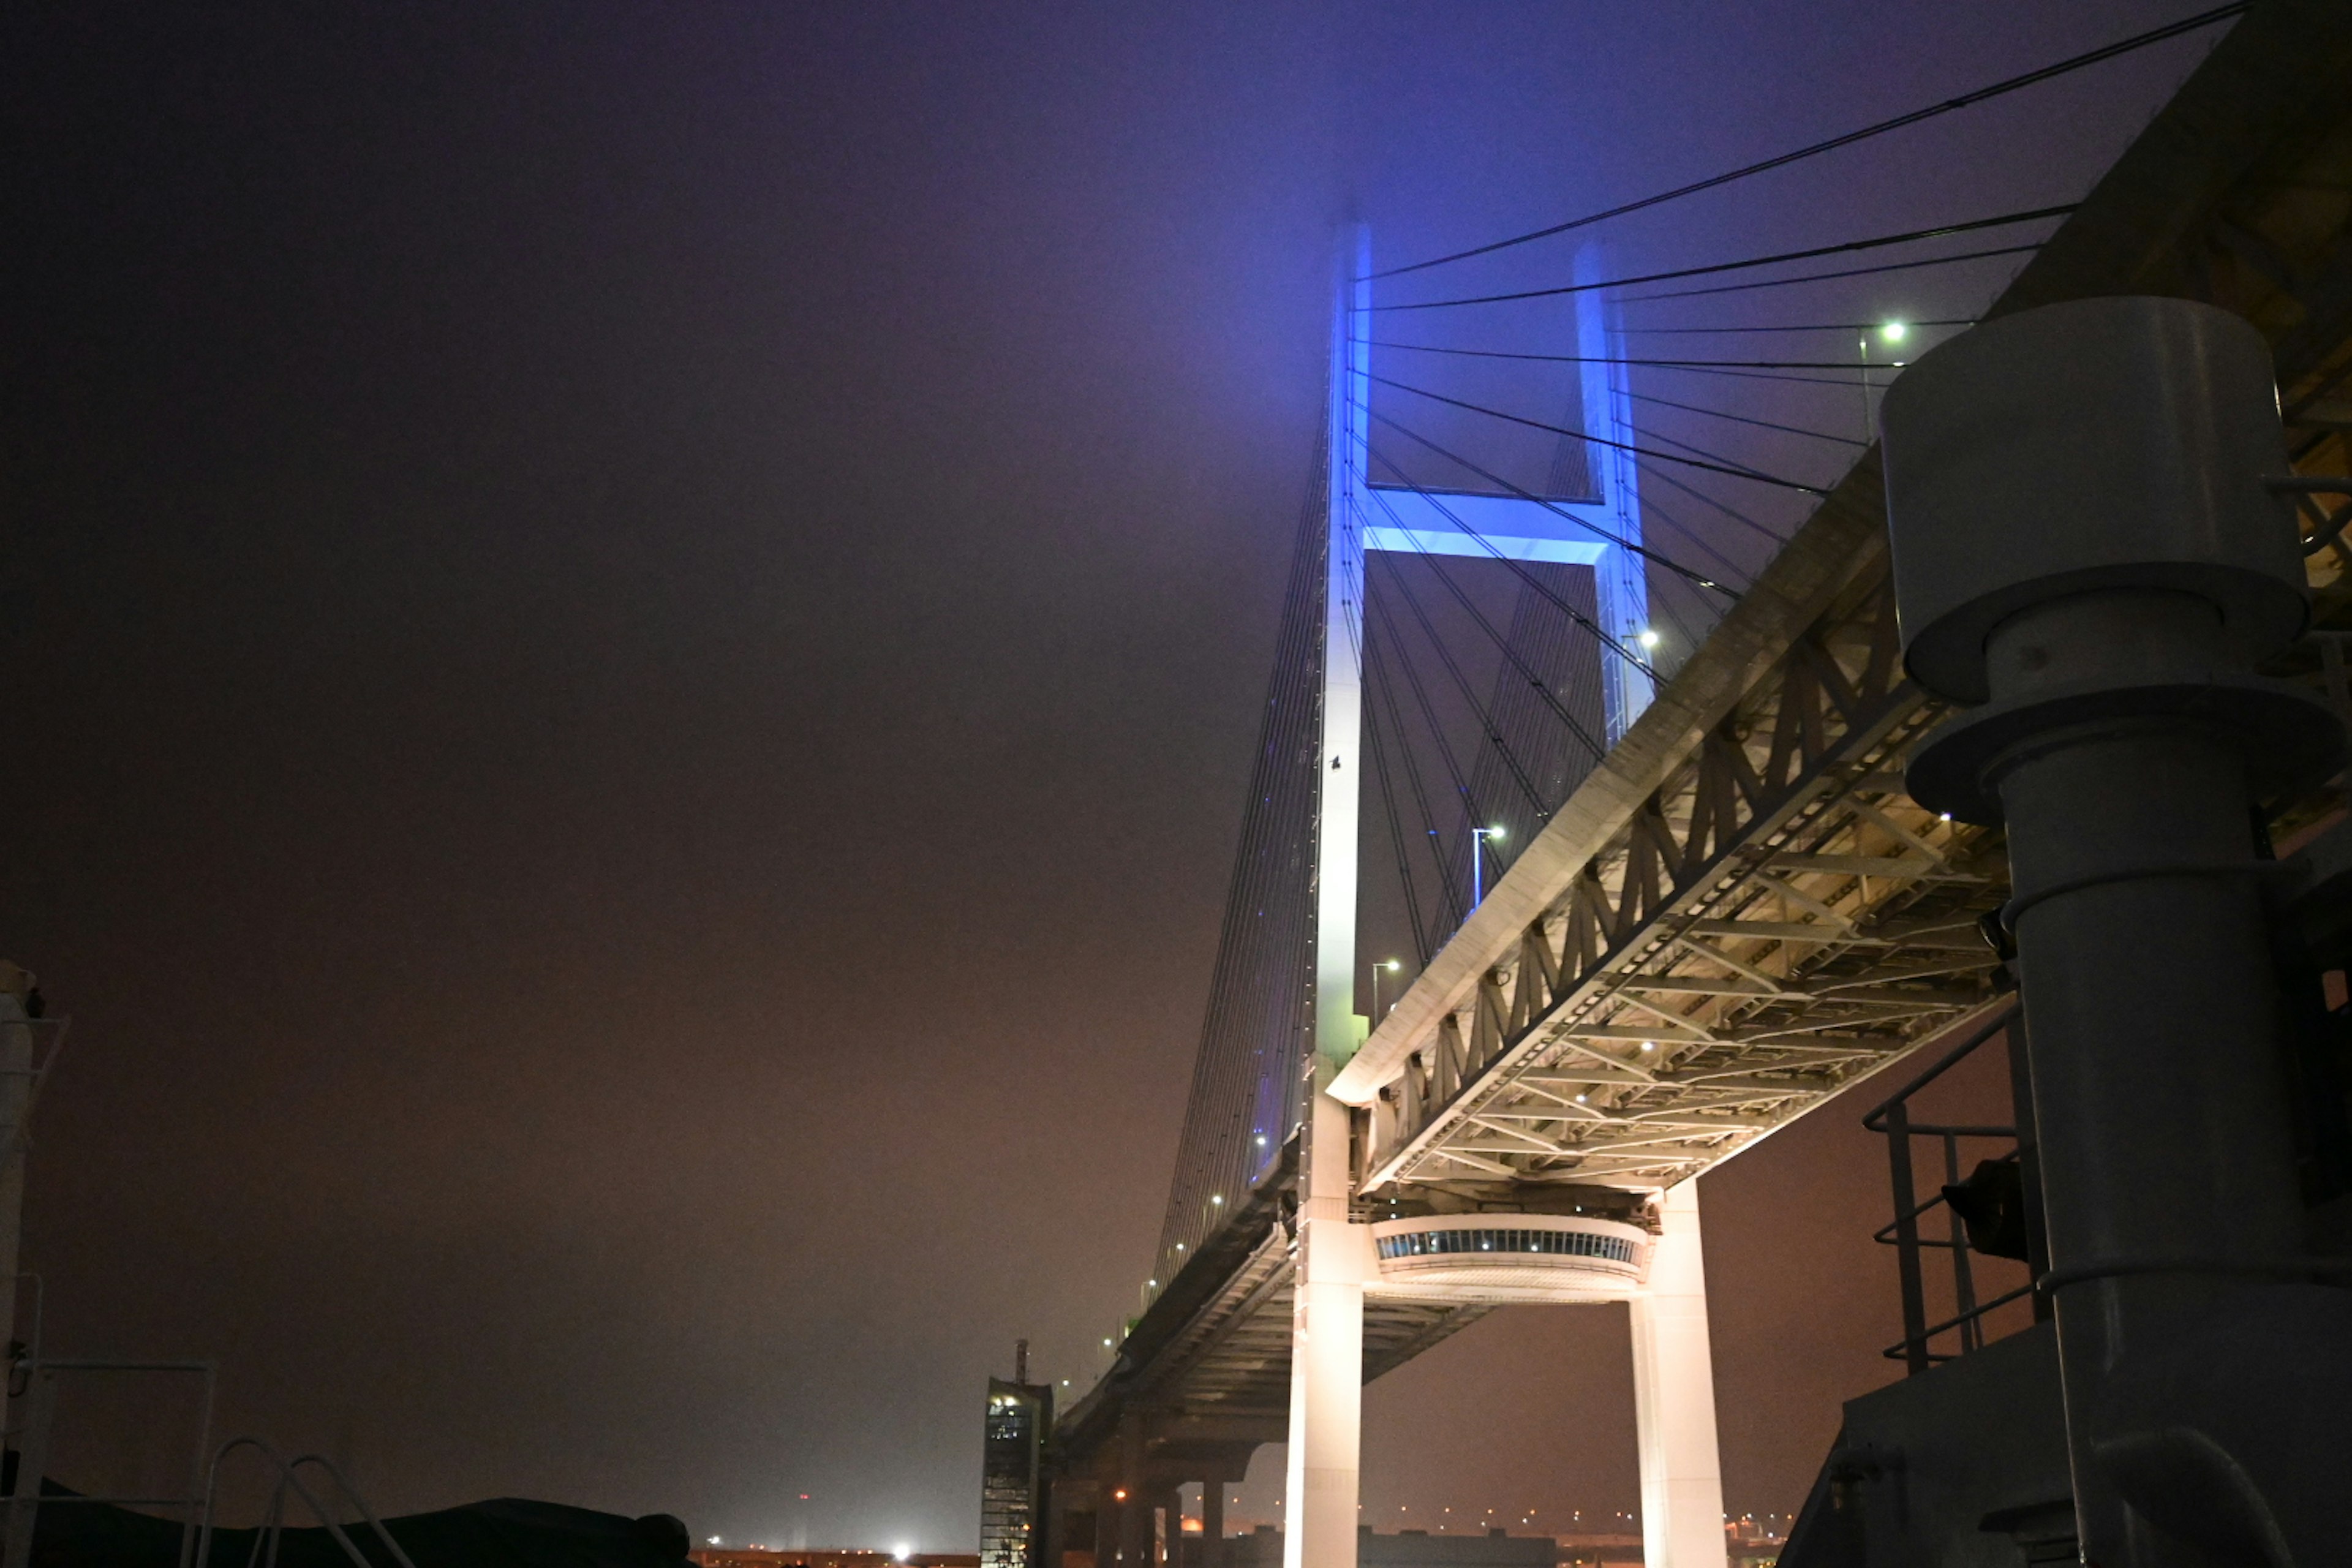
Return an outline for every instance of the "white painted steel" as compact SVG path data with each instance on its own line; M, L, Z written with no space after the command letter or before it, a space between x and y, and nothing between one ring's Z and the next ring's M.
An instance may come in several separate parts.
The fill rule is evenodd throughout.
M1600 487L1606 528L1620 540L1638 547L1643 542L1639 471L1631 447L1635 439L1626 368L1601 289L1589 288L1575 297L1584 424L1589 431L1600 426L1612 446L1587 445L1588 463ZM1646 561L1621 544L1611 544L1601 552L1595 566L1596 608L1601 626L1622 648L1636 649L1649 625ZM1654 668L1612 653L1602 658L1606 740L1614 745L1650 702L1657 687ZM1579 249L1572 267L1579 284L1596 284L1607 275L1602 247L1590 244Z
M1638 1226L1595 1217L1513 1213L1483 1213L1381 1221L1371 1226L1377 1276L1370 1290L1380 1297L1504 1304L1573 1304L1630 1300L1639 1294L1654 1238ZM1497 1243L1492 1249L1384 1256L1386 1243L1446 1232L1589 1237L1624 1255L1621 1257L1561 1253Z
M1723 1568L1727 1557L1697 1191L1695 1180L1669 1190L1662 1205L1663 1231L1651 1255L1647 1289L1632 1300L1631 1314L1645 1568Z
M1360 1482L1364 1306L1369 1228L1349 1223L1349 1111L1318 1087L1310 1102L1307 1156L1300 1178L1297 1271L1294 1292L1284 1568L1356 1568Z
M1364 1275L1361 1239L1349 1233L1350 1114L1324 1090L1361 1042L1365 1022L1355 1012L1363 570L1356 527L1361 515L1369 384L1370 230L1359 225L1340 258L1331 385L1324 657L1318 819L1313 1076L1303 1131L1293 1312L1285 1568L1355 1568L1360 1455Z

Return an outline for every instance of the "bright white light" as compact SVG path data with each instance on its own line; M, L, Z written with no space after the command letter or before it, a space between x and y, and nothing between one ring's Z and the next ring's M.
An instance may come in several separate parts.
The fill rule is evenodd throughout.
M1940 820L1947 823L1952 821L1952 816L1948 813L1940 814Z
M1211 1201L1213 1205L1221 1205L1223 1202L1222 1194L1213 1194Z
M1889 343L1896 343L1904 341L1907 333L1907 326L1899 321L1887 322L1881 327L1880 333L1883 340Z
M1107 1337L1101 1342L1106 1348L1112 1346L1114 1342L1110 1338Z
M1149 1289L1158 1289L1158 1281L1156 1279L1148 1280L1147 1284Z
M1636 635L1636 642L1645 649L1654 649L1660 645L1661 636L1654 629L1644 628Z
M1641 1050L1644 1052L1652 1052L1656 1048L1654 1041L1643 1041L1641 1045Z
M1383 966L1388 972L1394 973L1401 970L1401 961L1392 957L1385 963Z
M905 1543L900 1543L893 1547L893 1554L898 1561L903 1563L908 1561L912 1552L911 1546Z
M1575 1098L1577 1103L1581 1104L1587 1103L1588 1098L1586 1094L1579 1093Z
M716 1534L708 1538L708 1543L714 1546L721 1545L721 1538Z

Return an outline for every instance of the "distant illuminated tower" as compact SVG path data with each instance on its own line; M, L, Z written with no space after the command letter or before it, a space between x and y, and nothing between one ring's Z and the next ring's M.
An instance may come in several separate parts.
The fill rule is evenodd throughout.
M1011 1382L991 1378L984 1430L981 1536L981 1568L1043 1568L1045 1481L1042 1463L1044 1440L1052 1425L1052 1389L1027 1382L1027 1341L1017 1342L1014 1377Z

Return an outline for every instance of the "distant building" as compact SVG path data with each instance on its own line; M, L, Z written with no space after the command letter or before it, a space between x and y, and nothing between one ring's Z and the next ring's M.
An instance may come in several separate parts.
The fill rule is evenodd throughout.
M1637 1532L1589 1531L1558 1536L1559 1568L1617 1568L1621 1564L1643 1563L1645 1560L1643 1537ZM1731 1560L1733 1568L1748 1568L1736 1558Z
M1555 1568L1560 1561L1559 1544L1549 1535L1515 1536L1496 1528L1483 1534L1433 1533L1411 1529L1392 1534L1378 1534L1369 1525L1359 1528L1358 1558L1360 1568ZM1233 1537L1227 1543L1227 1568L1282 1568L1283 1534L1272 1525L1261 1525L1252 1533ZM1639 1559L1638 1539L1634 1557Z
M1042 1447L1052 1423L1052 1388L1026 1381L1026 1341L1017 1343L1013 1380L989 1380L982 1462L980 1568L1044 1568L1045 1478Z
M689 1553L688 1561L700 1568L918 1568L921 1565L965 1564L976 1568L976 1557L910 1556L903 1561L892 1553L872 1549L845 1548L776 1548L754 1543L741 1546L703 1546Z
M779 1548L751 1544L737 1547L706 1545L689 1552L688 1561L699 1568L978 1568L980 1557L970 1553L912 1553L903 1558L879 1550L850 1548Z

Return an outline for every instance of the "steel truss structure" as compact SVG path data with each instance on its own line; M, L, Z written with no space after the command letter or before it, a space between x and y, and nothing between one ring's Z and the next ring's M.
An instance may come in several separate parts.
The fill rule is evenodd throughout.
M1898 676L1891 597L1882 578L1820 617L1634 807L1613 830L1516 933L1504 958L1480 968L1460 1003L1370 1046L1334 1090L1354 1100L1375 1076L1361 1194L1371 1198L1394 1183L1570 1181L1611 1185L1671 1186L1789 1121L1991 997L1996 957L1977 927L2000 899L1999 837L1925 814L1904 795L1895 764L1937 710Z

